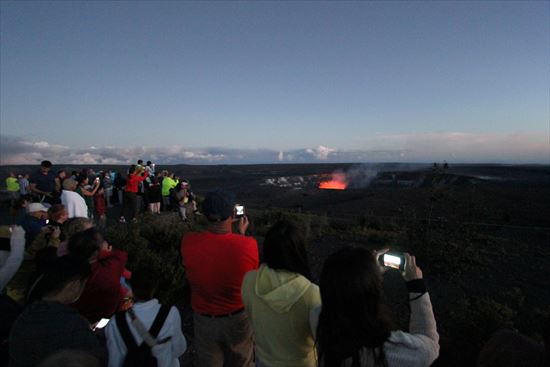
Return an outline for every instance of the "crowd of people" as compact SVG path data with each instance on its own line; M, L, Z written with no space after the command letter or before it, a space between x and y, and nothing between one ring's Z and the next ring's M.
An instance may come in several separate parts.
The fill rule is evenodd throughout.
M126 268L128 254L115 248L104 239L101 231L105 207L120 205L124 221L135 219L140 206L146 205L152 213L159 213L161 207L177 210L185 220L187 210L198 211L188 183L169 173L156 174L153 165L140 162L129 169L124 179L110 171L93 174L50 174L51 163L44 161L41 166L39 179L33 176L28 180L29 193L12 196L14 205L24 200L15 217L16 225L3 228L6 248L0 251L0 364L14 366L64 366L69 361L75 366L138 366L142 365L177 366L188 346L178 309L170 305L163 305L154 297L159 285L158 269L146 264L130 270ZM223 188L207 193L200 209L209 224L205 231L184 233L180 246L182 262L190 286L193 315L193 343L196 366L430 366L439 356L439 337L429 294L414 256L406 254L402 275L407 287L411 314L408 331L396 330L383 304L382 279L387 270L378 260L388 250L372 251L362 247L344 247L328 257L324 264L318 285L313 281L306 251L305 231L292 221L281 220L271 226L264 238L262 260L255 237L248 235L249 218L236 212L236 196ZM15 192L14 175L10 175L11 192Z
M84 169L80 171L72 171L70 175L63 169L58 170L54 174L51 161L41 161L40 169L33 173L21 173L17 175L12 171L6 179L6 189L9 195L15 215L24 214L26 205L33 202L39 202L48 207L55 204L63 204L67 211L69 218L80 217L87 217L94 220L98 226L104 229L107 209L115 206L119 207L119 222L136 221L138 214L145 211L157 214L164 210L176 210L180 215L185 222L188 216L188 210L192 210L195 214L199 214L195 197L188 180L182 179L173 173L166 170L155 172L155 164L148 160L145 165L142 160L138 160L136 164L131 165L126 172L122 173L109 170L96 172L92 169Z

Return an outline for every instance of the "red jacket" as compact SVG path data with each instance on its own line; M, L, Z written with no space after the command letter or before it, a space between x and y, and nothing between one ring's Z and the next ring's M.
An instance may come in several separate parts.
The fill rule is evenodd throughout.
M120 279L123 273L127 259L127 252L116 250L109 252L102 252L97 261L91 264L92 272L80 297L73 305L91 324L95 323L102 318L110 318L116 311L123 296L121 290Z
M130 174L127 181L125 191L130 192L137 193L138 191L138 183L145 180L148 176L148 172L146 170L143 176L140 174Z

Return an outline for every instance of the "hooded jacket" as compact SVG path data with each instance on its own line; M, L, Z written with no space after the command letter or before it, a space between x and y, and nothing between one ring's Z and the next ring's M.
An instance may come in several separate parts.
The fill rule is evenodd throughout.
M304 277L298 274L285 271L276 271L269 268L266 264L262 264L259 269L248 272L244 277L242 289L243 302L248 313L255 333L256 353L262 363L269 366L316 366L316 357L314 347L314 341L309 321L309 312L321 304L319 288Z

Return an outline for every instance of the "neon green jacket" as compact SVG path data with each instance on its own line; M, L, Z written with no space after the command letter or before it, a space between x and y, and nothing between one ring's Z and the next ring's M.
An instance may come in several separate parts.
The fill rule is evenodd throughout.
M7 190L11 192L17 192L20 190L20 186L18 182L17 178L13 177L8 177L7 179L6 177L6 182Z
M162 196L169 196L170 194L170 189L174 188L177 184L177 181L167 176L162 180Z

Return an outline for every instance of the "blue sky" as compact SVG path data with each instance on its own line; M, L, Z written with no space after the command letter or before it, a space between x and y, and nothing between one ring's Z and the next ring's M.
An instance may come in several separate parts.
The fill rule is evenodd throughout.
M155 160L159 163L239 163L379 161L427 162L444 159L454 162L550 163L550 66L550 3L545 1L377 2L18 2L2 1L0 31L0 164L37 162L44 157L65 163L128 163L138 158Z

